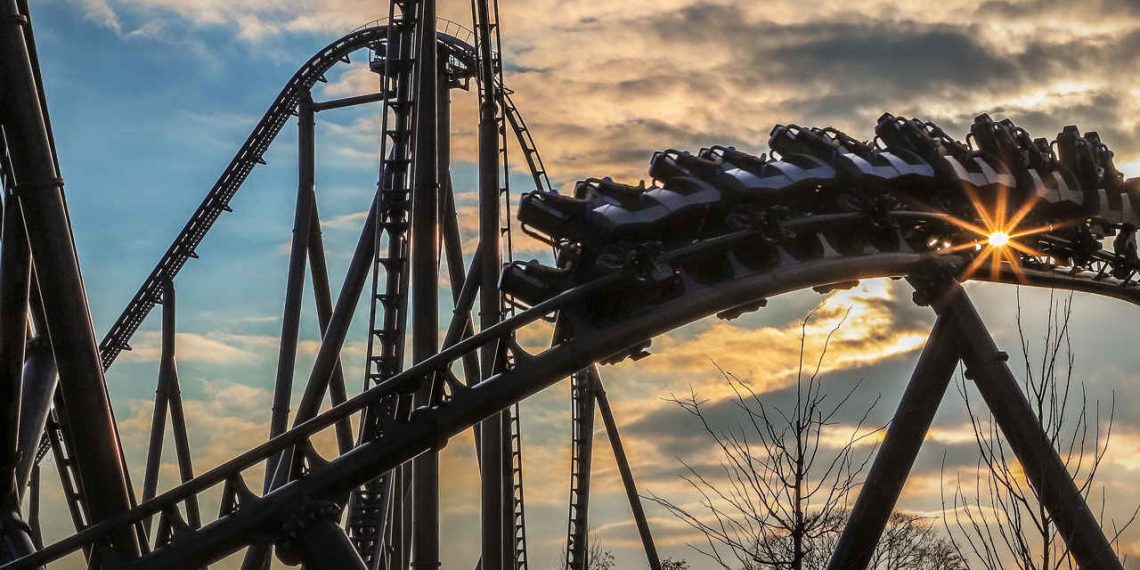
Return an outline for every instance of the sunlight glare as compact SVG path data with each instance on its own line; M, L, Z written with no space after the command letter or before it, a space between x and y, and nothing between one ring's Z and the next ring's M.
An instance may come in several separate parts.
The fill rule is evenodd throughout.
M1010 238L1009 234L1003 231L997 231L990 234L987 241L990 246L997 247L1002 247L1008 244Z

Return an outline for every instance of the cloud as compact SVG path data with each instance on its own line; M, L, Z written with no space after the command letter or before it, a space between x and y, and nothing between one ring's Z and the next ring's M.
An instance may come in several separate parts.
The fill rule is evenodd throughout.
M246 342L241 337L219 333L211 333L207 335L179 331L176 335L176 356L179 361L218 364L248 363L262 358L252 345L259 344ZM137 334L131 350L122 353L122 360L129 362L157 362L161 355L161 332L149 331Z
M668 147L694 148L712 143L729 144L760 152L773 123L790 122L838 126L859 137L870 137L874 120L882 111L919 115L941 122L960 137L976 112L1005 112L1040 136L1050 136L1071 122L1102 133L1119 152L1122 164L1140 159L1140 129L1135 80L1113 70L1134 68L1140 53L1140 21L1134 1L1098 0L1077 6L1060 0L996 1L957 0L922 6L873 1L858 5L825 1L806 14L797 1L777 0L760 6L720 0L635 1L615 3L533 1L513 5L502 13L508 81L552 175L561 183L585 176L609 175L632 180L645 176L643 164L653 150ZM83 1L84 9L94 21L118 22L117 11L143 21L178 20L195 27L230 29L237 40L276 54L266 39L294 34L337 35L383 15L374 3L357 0L259 2L254 0L184 2L153 0ZM474 97L455 97L453 149L457 158L473 159L475 145ZM322 88L328 97L375 91L376 77L361 64L341 72ZM375 132L364 140L346 140L340 151L349 159L374 159ZM440 15L462 22L469 19L467 2L442 1ZM1075 81L1083 85L1078 98L1061 96ZM1028 94L1036 103L1023 106Z
M121 33L122 29L121 23L118 15L109 0L75 0L84 14L86 18L104 27L111 29L117 33Z
M690 383L700 385L697 379L717 375L713 364L747 379L754 390L761 393L786 387L793 381L800 366L801 323L792 323L782 326L741 326L728 322L716 322L703 327L694 334L682 330L654 340L653 356L637 363L640 369L668 375L675 379L665 385L686 391L683 385ZM806 367L810 371L822 352L829 333L835 330L821 368L822 373L867 365L918 349L924 342L929 328L904 306L910 301L896 298L894 283L888 280L868 280L850 290L832 293L821 302L811 322L806 325L803 343ZM726 385L722 387L721 397L729 395Z
M1102 132L1122 163L1140 165L1140 89L1133 73L1140 55L1140 16L1132 0L941 1L936 3L818 2L805 11L802 1L638 0L599 3L582 0L532 0L503 6L506 80L556 183L603 174L637 182L653 150L728 143L753 152L763 152L770 126L780 122L837 126L858 137L871 137L875 117L884 111L930 118L960 137L977 112L1008 116L1037 136L1051 136L1067 123ZM726 396L707 380L717 375L713 361L748 378L757 390L774 399L786 397L797 363L799 325L765 311L730 323L702 322L656 339L652 358L606 369L607 383L639 481L664 494L677 487L675 455L707 462L706 445L659 397L695 385L710 399ZM295 64L332 38L380 16L385 5L361 0L199 0L75 0L87 19L119 33L125 26L132 42L168 41L171 36L230 38L251 58L296 58ZM881 280L826 298L809 331L808 354L818 355L822 336L852 307L823 367L839 390L864 374L886 382L909 372L901 364L920 347L929 325L929 313L917 310L888 282ZM562 539L568 467L568 396L564 384L525 402L527 499L548 517L529 516L532 525L552 520L553 533L531 535L545 546ZM234 382L209 383L206 397L186 403L204 468L264 440L270 393ZM277 337L210 332L179 334L179 359L223 364L273 360ZM374 168L380 131L375 116L322 120L322 145L331 145L333 166ZM633 545L616 473L603 450L596 457L594 522L614 545ZM257 117L211 113L192 117L197 129L185 139L232 152ZM973 430L957 418L930 431L927 447L946 452L950 467L972 464ZM457 161L475 159L475 95L456 91L453 97L453 156ZM1110 451L1107 481L1131 494L1140 438L1123 429ZM469 513L473 501L457 475L472 472L467 439L457 439L447 451L449 508ZM321 95L338 97L375 91L377 78L355 57L355 65L331 73ZM905 498L930 510L937 502L939 454L920 459ZM460 225L466 247L472 246L477 226L477 198L457 173ZM690 540L684 527L649 513L662 544L677 545ZM125 360L157 361L159 338L143 333ZM365 214L353 211L324 221L326 229L358 229ZM523 334L528 347L548 344L550 329L539 326ZM468 2L442 1L441 14L465 20ZM520 258L546 251L545 246L519 237L515 245ZM363 360L363 342L346 347L346 363ZM314 355L317 341L302 341L300 354ZM849 433L850 418L845 418L835 437ZM141 404L132 417L150 418ZM510 156L517 170L524 164L517 153Z
M359 231L362 227L364 222L368 216L368 211L352 212L321 220L321 226L325 229L334 229L338 230L345 229L351 229Z

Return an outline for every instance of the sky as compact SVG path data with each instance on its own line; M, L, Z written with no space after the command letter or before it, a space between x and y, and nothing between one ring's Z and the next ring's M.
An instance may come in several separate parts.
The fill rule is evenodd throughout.
M931 119L960 137L978 112L1011 118L1036 136L1053 136L1069 123L1100 132L1128 176L1140 175L1140 83L1133 72L1140 61L1140 4L1133 0L1064 0L906 2L647 0L501 0L505 75L557 187L591 175L639 181L654 150L723 144L761 153L774 123L833 126L868 139L881 112ZM32 0L32 13L75 233L98 336L104 334L287 79L305 59L338 36L387 14L387 2L357 0ZM670 395L700 393L723 426L737 421L718 367L734 372L775 405L788 402L798 359L800 321L818 305L806 342L808 353L818 352L823 334L847 315L824 364L829 391L855 394L824 445L841 441L872 402L871 423L885 423L896 404L934 317L914 304L904 282L877 280L824 297L809 291L773 298L766 308L730 322L705 319L655 339L651 358L602 369L640 489L683 504L696 499L679 477L680 461L715 470L717 456ZM179 362L197 469L210 468L265 439L296 186L296 134L288 125L242 189L178 280ZM1136 350L1130 308L1120 302L1077 295L1071 332L1076 372L1092 402L1116 405L1111 443L1101 477L1108 519L1125 519L1140 501L1140 398L1134 397L1140 353ZM318 119L318 194L334 291L338 286L375 184L379 128L374 108L322 113ZM565 535L569 465L569 394L565 381L522 403L531 567L555 568ZM948 393L899 505L908 512L941 516L940 481L974 468L978 453L958 388ZM158 353L157 316L151 317L107 376L134 481L141 482ZM470 436L456 436L443 453L444 567L470 567L478 554L478 491ZM597 447L591 525L621 570L646 567L611 455ZM464 236L475 239L475 94L456 90L453 94L453 174ZM967 286L1000 345L1015 355L1018 348L1014 286ZM714 567L686 546L695 535L652 503L647 508L661 555L688 559L694 569ZM358 57L334 70L314 94L318 100L371 92L377 81ZM367 313L359 310L343 356L351 386L360 383ZM1050 293L1021 290L1026 329L1038 350ZM319 343L315 315L307 297L297 378L303 378ZM469 23L468 2L443 0L440 16ZM62 537L69 523L59 508L47 513L48 537ZM1140 557L1140 527L1123 536L1122 550ZM541 246L519 239L518 258L543 257ZM175 467L165 464L163 488L175 483ZM510 181L525 190L529 176L518 170ZM549 331L532 330L525 337L536 344Z

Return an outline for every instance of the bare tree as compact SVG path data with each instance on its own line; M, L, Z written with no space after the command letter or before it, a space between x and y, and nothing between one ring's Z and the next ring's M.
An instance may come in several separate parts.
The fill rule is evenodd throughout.
M878 570L965 570L967 566L950 541L934 528L931 518L909 513L897 512L890 516L871 559L869 567ZM829 556L838 540L838 535L828 535L819 549L825 556L813 562L812 568L825 568L829 560ZM848 513L841 513L840 518L845 520Z
M869 458L855 456L859 433L871 408L864 413L845 445L828 458L821 456L821 438L825 429L836 424L836 417L854 390L833 403L824 392L820 373L830 342L846 316L828 333L813 371L804 374L806 330L814 311L801 322L799 365L797 370L794 407L790 410L772 409L740 378L717 367L734 393L734 404L747 420L738 426L722 431L711 424L702 406L708 402L692 390L685 399L674 396L670 399L698 420L720 454L721 479L712 480L682 459L687 472L683 477L700 497L701 510L693 511L654 494L650 498L705 536L705 545L692 547L727 569L785 568L803 570L821 538L840 530L843 522L835 515L846 510L848 498Z
M837 427L839 414L857 387L839 398L832 398L824 391L820 372L831 340L847 316L828 333L812 371L805 373L805 340L812 311L801 323L799 364L796 377L794 405L786 410L770 406L738 376L719 370L734 394L733 403L746 419L733 428L719 429L712 424L705 410L706 401L691 390L687 397L670 399L696 419L721 456L717 476L707 475L681 459L687 473L682 477L697 494L699 507L688 507L653 494L649 497L704 536L704 543L690 546L727 570L757 570L763 568L810 570L824 568L848 514L848 502L874 449L863 454L858 448L861 441L882 429L863 429L874 404L867 407L837 451L821 447L824 431ZM920 517L893 516L881 550L877 553L876 568L962 568L958 556L947 542L935 536L930 524Z
M980 567L990 570L1017 568L1023 570L1053 570L1078 568L1064 543L1059 537L1053 520L1039 499L1037 491L1028 482L1001 431L990 414L979 412L971 398L965 378L960 378L959 387L967 408L979 453L976 470L964 476L957 472L950 499L943 490L943 521L952 543L960 555L970 557ZM1051 293L1041 351L1037 355L1024 328L1020 293L1018 289L1016 319L1024 368L1023 388L1051 444L1063 460L1074 482L1087 500L1111 439L1115 402L1114 394L1104 411L1099 400L1089 401L1084 382L1074 380L1076 357L1071 342L1069 327L1072 305L1072 292L1065 299L1055 299ZM1114 544L1138 515L1136 511L1119 527L1113 520L1110 536ZM1103 526L1105 497L1102 485L1099 516Z
M929 518L905 513L893 513L881 538L873 557L871 567L880 570L938 569L943 570L964 570L966 565L949 540L937 534Z
M586 561L584 566L586 570L612 570L616 563L615 557L610 549L605 548L595 531L590 531L588 538L588 548L586 554ZM562 569L568 568L568 564L566 556L565 544L561 551L557 568Z

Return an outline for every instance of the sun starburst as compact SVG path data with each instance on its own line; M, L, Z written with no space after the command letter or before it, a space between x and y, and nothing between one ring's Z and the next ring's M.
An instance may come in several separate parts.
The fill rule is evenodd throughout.
M991 280L998 280L1004 266L1008 267L1020 282L1026 282L1018 253L1039 258L1045 254L1019 240L1054 228L1049 225L1021 229L1021 224L1032 211L1038 200L1036 195L1029 197L1013 214L1009 216L1010 189L999 185L991 205L987 205L973 187L964 187L965 193L976 213L981 225L952 216L950 222L978 236L974 240L945 249L941 253L949 253L967 250L977 250L977 254L964 272L963 277L968 279L989 262Z

